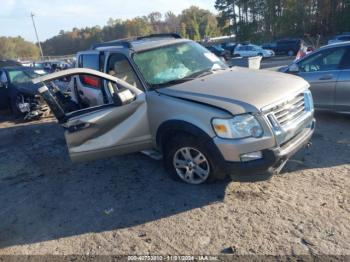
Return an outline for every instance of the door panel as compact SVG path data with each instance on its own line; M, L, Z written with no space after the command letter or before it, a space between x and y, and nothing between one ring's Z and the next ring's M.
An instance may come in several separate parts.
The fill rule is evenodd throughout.
M314 103L316 107L320 108L333 109L335 102L335 89L337 80L339 76L340 70L340 65L344 56L346 53L346 47L336 47L332 48L328 48L312 54L306 57L299 62L297 62L300 70L299 75L309 82L311 91L314 99Z
M315 106L321 108L333 108L335 101L335 90L336 82L340 71L329 71L327 72L300 72L298 75L306 80L310 85L310 89L312 93L314 101Z
M91 112L86 114L69 119L65 126L67 129L65 135L70 155L73 161L83 161L100 158L108 157L114 155L130 153L152 148L152 144L148 121L145 94L143 93L137 96L136 100L129 104L118 107L112 106L108 108ZM78 130L74 131L76 126L78 126ZM80 126L84 128L79 129Z
M93 106L103 105L104 101L102 90L102 85L100 82L99 84L95 86L91 85L88 85L90 79L91 83L94 79L90 76L82 76L80 77L75 77L78 85L78 90L80 98L85 102L83 103Z
M337 84L336 85L336 94L335 103L336 109L342 111L342 110L349 111L350 109L350 69L348 69L340 72Z
M87 75L101 78L105 81L114 82L111 86L111 96L115 103L102 105L88 108L68 113L63 111L64 116L60 121L65 128L65 137L71 158L75 161L81 161L90 160L107 157L115 155L130 153L152 148L152 139L149 126L147 111L146 94L137 88L122 80L107 74L94 70L83 68L75 68L66 70L37 78L33 80L33 84L49 82L62 77L77 75ZM38 89L39 93L43 96L52 109L60 108L60 103L54 96L48 87L44 85ZM129 90L130 96L127 96L123 89Z

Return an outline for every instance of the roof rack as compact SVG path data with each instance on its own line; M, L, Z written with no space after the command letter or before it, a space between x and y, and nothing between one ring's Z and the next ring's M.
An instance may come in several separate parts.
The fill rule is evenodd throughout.
M161 33L157 34L153 34L146 36L137 37L136 40L139 40L151 38L171 38L180 39L182 38L179 34L175 33Z
M100 43L96 43L91 46L91 49L95 49L101 47L118 46L127 47L125 48L130 48L132 47L131 42L125 39L119 39L121 40L116 40Z
M133 37L124 39L120 39L106 42L100 43L96 43L91 46L91 49L95 49L101 47L120 46L128 48L131 48L132 46L131 41L148 39L155 38L168 38L181 39L181 37L179 34L175 33L161 33L159 34L153 34L145 36Z

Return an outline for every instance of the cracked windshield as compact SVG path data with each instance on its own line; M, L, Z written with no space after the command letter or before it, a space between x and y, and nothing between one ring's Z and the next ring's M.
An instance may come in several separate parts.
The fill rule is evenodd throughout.
M198 76L203 73L227 68L227 66L216 56L198 44L193 42L187 42L185 43L177 44L138 53L135 54L133 58L148 84L154 87L160 87L169 84L175 84L179 81L185 81Z

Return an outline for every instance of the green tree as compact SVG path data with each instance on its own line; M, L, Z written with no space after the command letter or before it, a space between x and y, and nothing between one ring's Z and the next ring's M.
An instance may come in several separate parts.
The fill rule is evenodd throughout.
M169 32L180 32L180 17L174 14L174 13L170 11L166 13L164 17L165 27L166 25L166 31Z
M339 32L350 31L350 0L306 0L302 1L298 0L216 0L215 5L216 9L220 12L219 21L220 26L224 27L225 24L230 24L228 28L230 32L234 32L239 40L265 41L271 39L285 37L303 37L305 34L315 36L320 34L326 37Z
M34 44L30 42L26 41L21 37L0 37L0 59L26 59L31 58L35 59L39 58L40 52L39 53L39 48Z
M186 26L186 35L195 40L199 40L207 36L211 37L212 36L216 36L220 34L220 30L218 24L216 16L207 10L201 9L195 6L191 6L190 8L183 10L180 16L180 22Z
M184 38L189 38L189 34L188 36L187 31L186 25L183 21L180 25L180 35Z

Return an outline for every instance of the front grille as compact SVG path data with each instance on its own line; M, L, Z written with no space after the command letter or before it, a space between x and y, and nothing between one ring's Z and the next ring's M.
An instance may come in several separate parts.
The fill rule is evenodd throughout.
M273 114L274 117L278 124L282 127L286 126L293 122L305 113L306 109L305 104L305 98L304 93L300 93L292 99L283 102L273 107L269 110L268 115Z

